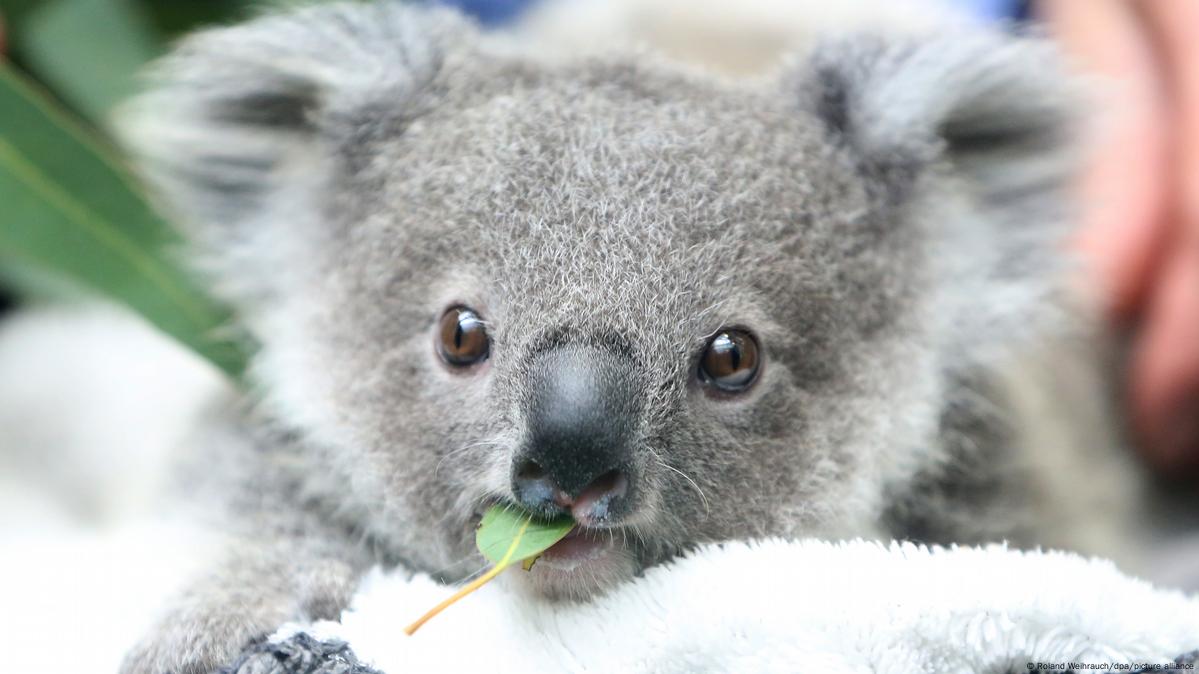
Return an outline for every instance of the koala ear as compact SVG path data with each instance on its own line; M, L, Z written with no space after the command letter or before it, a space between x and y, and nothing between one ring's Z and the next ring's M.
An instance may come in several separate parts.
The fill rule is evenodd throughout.
M149 91L126 106L119 120L123 137L170 212L199 239L226 238L249 219L269 219L261 212L281 202L280 192L300 197L329 171L330 156L346 145L338 135L380 133L409 118L452 50L470 42L472 28L452 12L408 7L399 2L368 3L343 3L309 7L191 36L151 71Z
M947 334L958 353L981 354L1008 347L1017 335L1031 335L1058 325L1059 286L1070 263L1062 244L1071 222L1070 185L1081 164L1076 148L1077 114L1083 93L1049 43L965 28L940 37L848 37L816 47L801 65L802 104L816 116L833 142L853 162L876 203L889 211L877 218L891 233L901 221L903 231L916 231L938 253L930 257L934 276L940 277L937 314L949 327Z
M1006 37L979 30L964 29L945 36L886 38L870 36L845 37L816 47L804 67L802 80L806 98L837 143L847 146L870 176L882 178L891 197L900 198L926 167L944 161L983 207L1011 205L1013 201L1055 194L1074 167L1071 137L1073 114L1078 95L1048 42L1029 38Z

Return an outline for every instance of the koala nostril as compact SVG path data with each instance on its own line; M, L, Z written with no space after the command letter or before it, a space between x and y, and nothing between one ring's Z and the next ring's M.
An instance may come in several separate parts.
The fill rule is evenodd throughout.
M545 477L545 470L535 461L531 460L527 460L518 467L516 474L516 480L539 480Z
M578 523L589 526L605 522L628 493L628 480L624 472L619 470L612 470L597 478L581 491L571 506L571 514Z
M574 503L547 474L540 464L530 459L526 459L517 466L513 475L513 490L517 501L530 511L544 515L558 514L568 509Z

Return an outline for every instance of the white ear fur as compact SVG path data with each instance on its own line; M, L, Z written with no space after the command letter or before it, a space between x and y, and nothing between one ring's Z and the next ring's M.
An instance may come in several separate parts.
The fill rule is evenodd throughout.
M231 27L205 31L189 37L152 71L149 91L131 103L122 116L122 131L148 176L182 223L223 235L254 214L281 184L295 175L294 167L322 150L316 146L329 121L374 100L387 99L390 110L402 115L403 108L438 72L448 50L469 43L471 27L452 11L411 8L399 2L380 2L368 4L344 3L309 7Z
M815 50L804 74L819 114L841 140L853 148L871 170L891 171L914 168L945 160L984 203L1025 198L1060 188L1074 166L1071 137L1078 92L1048 42L1026 38L1005 38L985 30L951 35L885 40L860 36L827 43Z
M929 258L942 280L939 315L959 343L949 349L979 355L998 343L1007 348L1054 325L1063 271L1070 262L1062 244L1071 224L1073 203L1068 190L1081 165L1075 139L1082 89L1066 71L1050 43L1037 39L1005 36L979 28L917 38L856 34L823 43L799 66L799 99L823 122L833 142L844 149L871 188L897 209L893 221L924 229L934 249Z

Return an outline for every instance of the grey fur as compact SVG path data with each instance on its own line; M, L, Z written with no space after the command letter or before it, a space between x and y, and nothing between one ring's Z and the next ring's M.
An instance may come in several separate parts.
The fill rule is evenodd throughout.
M252 370L263 401L216 450L247 455L233 470L255 499L255 522L274 521L279 534L259 534L255 554L235 561L187 594L127 662L125 672L201 672L228 661L251 638L295 617L336 614L365 564L383 561L457 580L481 569L471 530L482 507L507 497L510 457L523 436L530 354L548 343L619 343L635 356L642 402L637 426L640 509L612 533L625 543L619 559L586 577L540 578L538 567L520 578L545 596L584 598L698 542L759 536L918 536L935 541L1081 542L1064 540L1028 442L999 368L1065 324L1055 286L1062 264L1056 247L1066 219L1062 189L1069 174L1069 91L1045 44L979 33L921 37L851 36L827 42L776 79L730 82L691 72L647 54L627 53L552 64L503 46L449 13L382 3L313 7L193 36L159 66L154 86L135 106L129 134L167 207L189 228L201 264L262 345ZM698 352L713 332L732 325L753 329L766 349L765 371L751 391L735 400L707 397L694 380ZM447 372L431 348L436 319L455 302L475 307L491 325L492 358L473 375ZM1086 452L1068 432L1052 452Z

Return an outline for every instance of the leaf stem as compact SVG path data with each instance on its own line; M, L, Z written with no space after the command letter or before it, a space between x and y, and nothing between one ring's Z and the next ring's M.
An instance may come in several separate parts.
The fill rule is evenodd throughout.
M475 591L492 580L497 576L514 561L519 561L512 559L519 544L530 524L531 520L526 520L514 538L503 558L490 570L458 591L453 595L440 603L423 615L403 630L410 637L429 620L463 597Z

